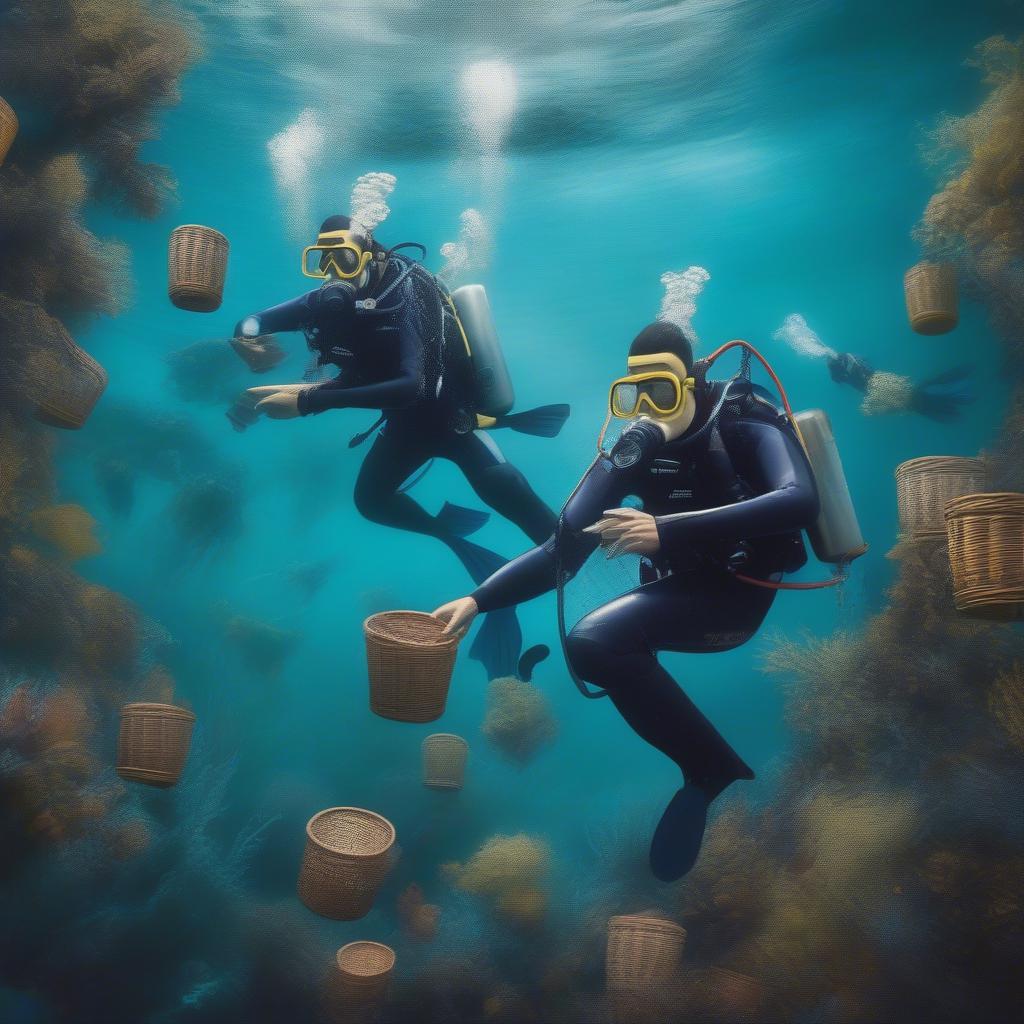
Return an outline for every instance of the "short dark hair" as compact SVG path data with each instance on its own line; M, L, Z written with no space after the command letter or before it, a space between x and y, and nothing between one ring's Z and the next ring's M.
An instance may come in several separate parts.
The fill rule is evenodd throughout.
M667 352L676 355L689 370L693 365L693 346L691 341L683 330L677 325L668 321L658 320L644 327L634 339L630 347L629 356L650 355Z

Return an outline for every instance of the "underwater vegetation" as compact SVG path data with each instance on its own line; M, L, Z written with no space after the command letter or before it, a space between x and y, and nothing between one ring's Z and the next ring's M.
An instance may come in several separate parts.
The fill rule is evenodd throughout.
M549 700L541 690L530 682L511 676L491 680L488 690L488 708L481 730L489 742L508 758L520 764L525 764L557 736L558 726L551 712Z

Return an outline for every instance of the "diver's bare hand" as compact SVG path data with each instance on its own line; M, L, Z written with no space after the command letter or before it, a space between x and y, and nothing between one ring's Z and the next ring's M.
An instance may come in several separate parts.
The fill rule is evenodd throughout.
M299 384L290 384L286 385L275 385L259 386L247 389L247 394L256 400L256 409L275 419L290 419L300 415L298 407L298 394L309 385Z
M468 596L444 604L431 613L434 617L446 622L443 632L447 634L462 634L469 628L479 611L478 606L474 598Z
M657 553L661 545L655 517L637 509L627 508L621 508L605 511L600 519L590 527L585 528L584 533L599 534L602 547L607 548L607 558L613 558L628 553L634 553L646 555Z

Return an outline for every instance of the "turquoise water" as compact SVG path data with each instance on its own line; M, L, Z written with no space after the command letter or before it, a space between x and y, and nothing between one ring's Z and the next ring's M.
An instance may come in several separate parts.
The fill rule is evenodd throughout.
M369 713L361 621L380 607L431 609L472 589L462 567L441 543L367 523L354 510L350 496L363 453L345 445L374 415L359 409L231 431L222 404L187 401L168 382L166 356L198 340L226 337L241 316L304 291L299 250L266 144L309 107L324 126L324 154L301 172L293 189L309 242L324 215L345 211L353 181L367 171L388 171L398 178L380 241L421 240L433 270L468 206L482 211L494 239L490 266L465 278L485 283L516 386L518 408L568 400L573 416L554 441L503 432L494 437L548 503L557 509L591 459L610 380L623 372L627 342L660 310L662 273L699 265L710 272L693 320L701 355L734 336L749 339L773 361L796 408L824 407L832 420L869 550L841 593L782 594L758 638L737 651L712 657L664 656L663 662L759 775L753 798L768 794L790 746L776 681L756 669L770 635L855 630L883 598L897 525L893 470L903 459L932 454L973 455L995 434L1007 400L994 339L980 309L965 302L960 327L947 337L923 338L909 330L901 275L920 255L910 233L935 185L918 149L939 115L976 108L983 88L963 60L976 41L1020 29L1020 13L1010 3L582 3L450 4L440 10L402 0L366 5L337 1L307 13L299 3L188 5L203 24L205 49L145 157L171 166L178 181L177 203L151 223L94 211L90 227L131 245L134 303L124 316L99 322L78 338L111 373L103 408L132 403L187 419L241 483L239 535L198 559L188 558L167 517L173 486L144 477L131 516L119 518L106 507L91 473L92 433L62 440L62 493L94 511L106 550L85 565L84 575L124 593L176 639L169 657L181 697L198 713L202 756L236 766L218 829L228 836L252 818L274 818L248 884L263 898L290 895L308 815L338 803L373 808L394 822L408 859L401 878L438 890L437 864L466 858L492 834L525 831L547 838L567 879L588 830L637 809L661 807L677 784L677 768L631 733L608 702L582 702L561 664L551 595L520 609L526 644L548 643L555 652L534 677L553 704L560 736L523 770L505 764L480 736L487 682L478 664L460 656L446 716L433 726L399 725ZM832 382L822 362L801 357L771 338L785 315L800 312L829 346L865 356L875 367L917 378L973 362L978 401L952 426L909 416L865 418L857 394ZM229 236L231 252L223 307L208 316L178 311L166 299L166 240L177 223L207 223ZM468 737L473 752L459 814L418 786L419 740L439 728ZM476 60L502 61L516 84L513 110L481 141L460 105L460 76ZM300 639L276 679L248 669L223 637L223 608L296 632ZM454 467L438 464L413 493L432 512L445 501L481 507ZM308 604L280 576L289 564L329 559L331 578ZM331 939L388 938L395 928L389 897L361 923L325 928ZM528 547L515 527L494 516L475 539L509 557ZM301 336L292 336L286 363L252 384L300 379L307 357ZM829 569L812 564L799 578L821 578Z

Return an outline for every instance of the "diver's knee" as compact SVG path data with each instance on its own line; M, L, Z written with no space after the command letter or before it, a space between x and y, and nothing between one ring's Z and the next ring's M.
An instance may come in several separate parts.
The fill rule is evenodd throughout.
M566 637L566 654L573 669L581 678L610 690L627 682L634 673L635 652L619 650L598 630L591 630L580 624Z
M353 502L358 513L365 519L371 522L381 522L387 502L387 495L378 490L364 486L360 486L357 481L353 497Z
M501 463L482 470L474 482L475 489L485 501L496 500L512 500L532 494L532 489L524 474L516 467L509 463Z

